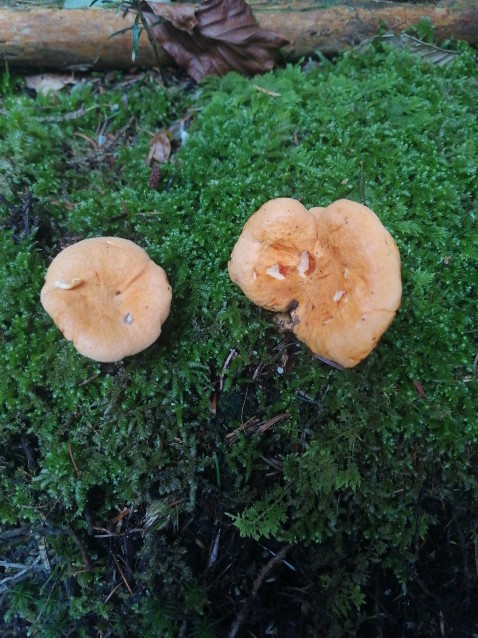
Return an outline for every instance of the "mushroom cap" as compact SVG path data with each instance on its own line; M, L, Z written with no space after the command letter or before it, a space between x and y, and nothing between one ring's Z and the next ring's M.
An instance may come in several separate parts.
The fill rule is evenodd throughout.
M80 354L99 362L112 362L137 353L151 345L160 335L162 326L169 313L172 293L165 271L152 261L146 252L132 241L115 237L98 237L83 240L66 248L54 258L47 271L41 294L42 305L66 338L71 341Z
M396 244L375 213L365 206L348 200L339 200L324 208L317 207L308 210L297 201L289 198L279 198L266 203L247 221L233 250L229 264L230 277L254 303L271 310L290 312L293 332L319 357L328 359L345 367L353 367L370 353L392 321L401 302L400 256Z

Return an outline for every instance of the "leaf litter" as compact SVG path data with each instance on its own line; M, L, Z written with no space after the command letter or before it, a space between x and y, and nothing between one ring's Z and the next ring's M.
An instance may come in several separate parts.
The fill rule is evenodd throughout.
M45 73L41 74L30 75L26 77L25 83L27 88L35 91L44 95L57 92L69 85L76 84L77 81L72 74Z
M207 75L222 75L230 71L236 71L245 75L250 75L270 71L274 67L280 48L287 44L287 40L277 33L261 28L254 17L251 7L243 0L205 0L196 8L191 4L155 2L150 1L144 2L143 16L150 26L150 31L152 35L174 60L178 66L185 69L192 78L198 82Z
M169 159L171 152L171 142L167 132L161 131L153 137L150 143L150 150L146 162L149 167L153 161L160 164L165 162Z
M407 50L432 64L442 67L453 63L459 52L438 47L423 41L408 34L404 33L398 34L393 32L389 32L382 35L376 36L363 41L357 48L360 51L364 51L375 42L379 41L385 43L394 48Z

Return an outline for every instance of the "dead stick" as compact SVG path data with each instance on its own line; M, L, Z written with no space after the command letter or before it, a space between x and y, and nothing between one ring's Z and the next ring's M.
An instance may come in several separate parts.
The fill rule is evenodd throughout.
M126 578L120 565L118 560L114 554L112 554L114 560L116 564L118 570L130 594L133 595L133 591Z
M83 562L85 566L88 571L93 571L94 569L90 559L79 537L73 528L68 524L68 529L70 534L78 548L81 554Z
M107 597L104 602L105 604L108 602L123 583L121 580L114 588Z
M76 464L73 453L72 448L70 442L68 445L68 448L71 460L73 465L78 479L80 479L81 475L79 470Z
M291 544L284 547L267 562L262 568L255 580L251 591L248 597L240 611L228 634L228 638L235 638L246 619L253 601L257 594L265 578L274 567L283 560L292 546Z

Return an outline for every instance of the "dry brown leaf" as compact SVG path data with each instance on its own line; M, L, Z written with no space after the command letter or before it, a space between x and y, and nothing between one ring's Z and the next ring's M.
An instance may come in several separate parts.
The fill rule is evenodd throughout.
M232 70L248 75L266 72L273 68L279 48L287 44L286 40L278 34L260 27L254 17L251 7L243 0L204 0L191 16L191 5L150 2L145 2L150 11L144 13L154 37L171 56L179 66L186 69L190 76L199 82L205 75L222 75ZM158 18L165 21L158 25Z
M171 142L167 133L163 131L153 137L150 143L150 150L146 162L149 167L153 161L160 164L165 162L168 160L171 153Z
M186 32L192 34L194 29L198 24L196 17L196 7L192 4L176 3L172 4L169 2L152 2L144 2L153 12L158 18L161 18L169 22L176 28Z
M38 93L47 94L51 92L56 92L62 89L67 85L76 83L75 77L71 74L43 73L45 74L39 74L27 76L25 82L27 88L37 91Z
M365 51L370 47L371 43L378 40L398 49L407 49L412 53L422 57L425 61L440 66L445 66L454 62L455 58L459 55L459 51L444 49L422 41L405 33L397 34L393 32L389 32L382 35L369 38L363 42L357 47L359 51Z

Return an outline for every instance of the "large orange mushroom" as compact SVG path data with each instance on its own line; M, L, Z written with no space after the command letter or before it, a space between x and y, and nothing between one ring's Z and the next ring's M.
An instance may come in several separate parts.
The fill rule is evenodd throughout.
M56 256L48 268L41 294L41 303L63 334L82 355L99 362L112 362L137 353L151 345L160 335L162 325L169 315L172 293L165 271L150 259L147 253L132 241L114 237L97 237L83 240L66 248Z
M401 302L401 289L400 257L396 244L375 213L365 206L349 200L339 200L324 208L317 207L308 210L298 201L288 198L279 198L268 202L249 218L233 250L229 264L230 277L254 303L270 310L289 313L291 329L317 356L348 368L356 365L370 353L392 321Z

